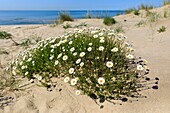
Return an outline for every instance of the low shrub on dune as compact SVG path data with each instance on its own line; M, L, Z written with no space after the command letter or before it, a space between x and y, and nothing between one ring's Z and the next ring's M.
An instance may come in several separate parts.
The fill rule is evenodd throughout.
M116 23L116 20L114 18L110 17L105 17L103 22L105 25L110 26Z
M59 19L60 23L62 23L66 21L74 21L72 17L68 14L65 12L61 12L59 15Z
M41 83L48 88L53 85L52 78L58 77L65 82L69 84L76 89L75 93L76 95L85 94L89 96L94 99L102 99L110 101L119 99L120 100L124 99L128 97L135 97L139 96L138 90L143 87L141 80L149 73L149 69L146 65L147 61L143 59L135 57L134 55L132 46L125 41L126 37L122 34L118 34L112 30L103 29L95 28L76 30L73 32L69 32L64 35L60 37L54 38L50 38L46 40L40 42L34 47L26 50L22 53L11 63L11 67L13 75L20 75L27 78L32 81L36 81Z

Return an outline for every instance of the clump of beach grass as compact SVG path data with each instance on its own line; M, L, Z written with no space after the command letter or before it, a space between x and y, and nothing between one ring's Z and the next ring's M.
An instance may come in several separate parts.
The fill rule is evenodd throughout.
M124 30L122 25L120 24L119 24L115 26L114 31L117 33L124 33Z
M95 28L91 28L77 29L71 32L67 32L66 34L59 37L46 39L41 41L34 47L26 50L18 55L14 61L10 63L9 69L11 69L13 76L20 75L27 78L31 81L38 82L45 86L45 87L50 88L54 85L53 78L58 78L69 84L75 88L75 94L80 95L85 94L89 96L94 100L99 99L103 102L105 101L113 102L114 100L118 100L127 101L129 98L140 97L139 91L147 85L142 84L146 76L149 72L149 68L147 66L147 62L145 59L139 58L134 55L134 50L131 44L130 44L125 41L127 37L120 33L117 33L113 30Z
M166 31L166 27L165 26L161 26L157 31L159 32L157 33L161 33Z
M138 27L140 27L146 24L146 21L142 20L140 21L135 25Z
M60 14L59 12L59 22L62 23L66 21L74 21L74 20L69 14L65 12L61 12Z
M160 18L161 17L159 13L155 12L153 12L147 11L147 14L146 15L149 22L157 22Z
M140 10L146 10L147 11L154 8L154 7L155 6L146 4L142 4L137 8Z
M113 18L111 17L105 17L103 21L104 24L108 26L110 26L118 22Z
M12 37L13 37L12 34L5 31L0 31L0 39L10 39L16 46L19 45Z
M163 6L168 5L170 5L170 0L163 0Z

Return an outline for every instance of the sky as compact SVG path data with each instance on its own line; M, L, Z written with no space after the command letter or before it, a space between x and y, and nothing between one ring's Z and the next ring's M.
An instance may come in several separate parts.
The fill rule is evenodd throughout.
M143 3L143 4L147 4L156 6L156 7L160 6L163 0L0 0L0 10L122 10L134 7L136 7Z

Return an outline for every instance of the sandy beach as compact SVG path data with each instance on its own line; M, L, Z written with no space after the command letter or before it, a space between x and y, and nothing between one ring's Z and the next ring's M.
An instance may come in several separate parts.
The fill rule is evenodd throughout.
M157 22L149 23L144 15L145 14L144 11L140 11L143 15L137 16L132 14L116 16L115 18L118 22L118 23L109 27L103 24L103 19L79 19L72 22L66 22L62 24L56 26L48 25L10 25L0 26L0 31L5 31L10 33L13 35L13 39L17 42L20 43L25 39L29 38L31 41L35 38L40 37L43 39L59 36L65 33L65 32L73 30L74 28L63 29L63 25L67 23L73 26L78 25L82 23L86 23L88 27L92 27L107 28L113 29L117 27L117 26L121 26L124 31L123 35L124 33L128 38L126 39L134 45L135 53L136 56L140 56L148 60L148 66L152 72L148 75L152 79L158 76L159 80L159 90L148 90L142 91L140 92L148 98L139 98L138 101L128 102L122 103L122 105L118 104L114 105L108 102L104 102L104 108L102 109L89 97L85 95L81 95L77 96L74 94L74 90L70 85L63 82L64 81L58 80L57 87L53 91L49 92L43 87L39 87L33 84L31 84L25 87L25 90L19 91L10 92L6 95L10 95L14 97L14 102L4 108L4 110L0 110L1 113L170 113L170 81L170 42L170 17L166 18L161 17ZM0 39L0 48L7 51L10 54L0 54L0 62L2 67L5 67L9 61L11 61L18 53L24 49L22 46L14 46L12 41L10 39L4 40ZM164 10L170 10L170 6L167 6L152 10L163 15ZM156 31L162 26L166 27L166 32L159 33ZM137 25L138 23L142 21L142 20L147 22L138 27ZM23 83L27 83L27 81Z

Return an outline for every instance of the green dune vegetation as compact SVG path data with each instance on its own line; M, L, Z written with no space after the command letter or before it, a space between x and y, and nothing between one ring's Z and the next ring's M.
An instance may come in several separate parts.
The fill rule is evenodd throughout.
M141 80L149 73L149 69L147 66L147 60L134 56L132 45L125 41L127 37L122 34L117 33L112 30L103 29L95 28L90 28L88 29L83 29L77 30L73 32L69 32L64 35L60 37L54 38L50 38L39 42L36 47L30 48L26 50L17 57L11 64L9 68L14 76L16 75L20 75L27 78L31 81L38 82L49 89L54 85L52 78L58 78L69 84L77 89L75 92L76 95L85 94L89 96L94 99L106 100L110 102L113 100L117 100L127 101L131 97L140 97L139 93L139 89L143 87Z

